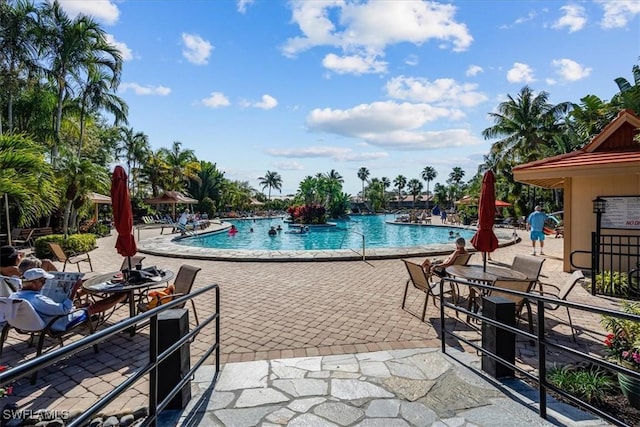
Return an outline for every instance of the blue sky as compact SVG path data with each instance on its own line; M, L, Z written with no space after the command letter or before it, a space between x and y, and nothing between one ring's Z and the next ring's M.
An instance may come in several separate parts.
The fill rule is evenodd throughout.
M125 58L120 94L128 103L130 126L148 135L152 148L170 147L174 140L195 151L198 158L216 163L229 179L246 181L259 190L258 177L275 170L283 177L282 194L294 193L303 177L335 169L345 178L344 190L354 196L362 187L356 171L366 166L373 177L394 179L397 175L418 179L424 166L433 166L439 174L435 181L444 183L453 167L462 167L470 179L492 143L482 138L481 131L493 124L487 116L508 94L515 96L524 85L550 94L550 103L576 102L589 93L608 100L618 91L614 79L621 76L632 82L631 70L640 56L640 1L493 1L471 0L446 2L387 0L360 1L342 0L285 1L273 0L155 0L59 0L69 14L85 13L100 21Z

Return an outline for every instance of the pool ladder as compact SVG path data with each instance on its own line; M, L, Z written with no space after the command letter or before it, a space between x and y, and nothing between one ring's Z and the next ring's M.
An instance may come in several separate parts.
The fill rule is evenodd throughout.
M365 236L364 234L354 230L345 227L345 231L350 232L352 232L361 236L362 238L362 260L366 262L366 249ZM342 246L344 242L345 236L346 238L346 232L340 244L340 248L342 249ZM352 249L353 251L357 253L358 252Z

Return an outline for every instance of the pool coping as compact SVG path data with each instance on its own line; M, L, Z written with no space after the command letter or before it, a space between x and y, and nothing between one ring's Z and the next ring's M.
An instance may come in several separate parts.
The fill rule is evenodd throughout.
M176 258L242 262L309 262L332 261L360 261L382 259L392 259L449 254L452 250L452 242L397 248L365 248L364 255L351 249L325 250L268 250L224 249L206 248L180 245L174 242L191 236L162 235L138 241L138 251L145 254ZM494 229L500 247L510 246L522 241L514 229ZM444 226L452 228L469 229L475 229L475 227L432 224L393 223L399 226L429 226L433 227ZM222 222L221 224L214 224L199 235L224 231L230 227L229 223ZM471 247L468 252L478 252Z

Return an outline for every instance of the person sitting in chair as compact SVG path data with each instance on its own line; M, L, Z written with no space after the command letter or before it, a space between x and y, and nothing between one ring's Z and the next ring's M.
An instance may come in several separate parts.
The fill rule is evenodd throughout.
M121 294L117 294L79 308L83 308L85 310L75 310L73 299L78 289L81 285L82 281L78 280L71 292L71 297L59 303L40 293L47 279L51 279L55 277L41 268L32 268L25 271L23 275L22 288L18 291L11 294L9 298L16 298L28 301L44 322L48 324L54 317L66 314L68 316L59 318L52 326L52 330L57 331L64 331L77 324L86 320L88 316L103 312L113 307L119 302L123 301L127 297L126 293Z
M434 274L440 277L444 277L446 267L453 265L456 259L460 256L468 253L465 247L466 243L465 239L459 236L455 241L456 248L444 261L440 260L436 260L432 261L427 259L421 264L425 273L430 274Z
M20 264L29 258L33 258L32 256L25 258L23 252L19 251L14 247L9 245L0 247L0 275L11 277L21 277L24 270L19 269ZM39 260L34 258L41 264L37 266L40 267L47 271L57 271L57 269L51 261L47 259Z

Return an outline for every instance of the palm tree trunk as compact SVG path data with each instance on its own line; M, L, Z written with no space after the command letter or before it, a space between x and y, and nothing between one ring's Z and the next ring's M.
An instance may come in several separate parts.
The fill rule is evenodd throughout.
M67 200L67 202L65 206L63 217L63 234L65 237L68 235L68 231L69 227L68 227L70 216L73 201L71 200Z

